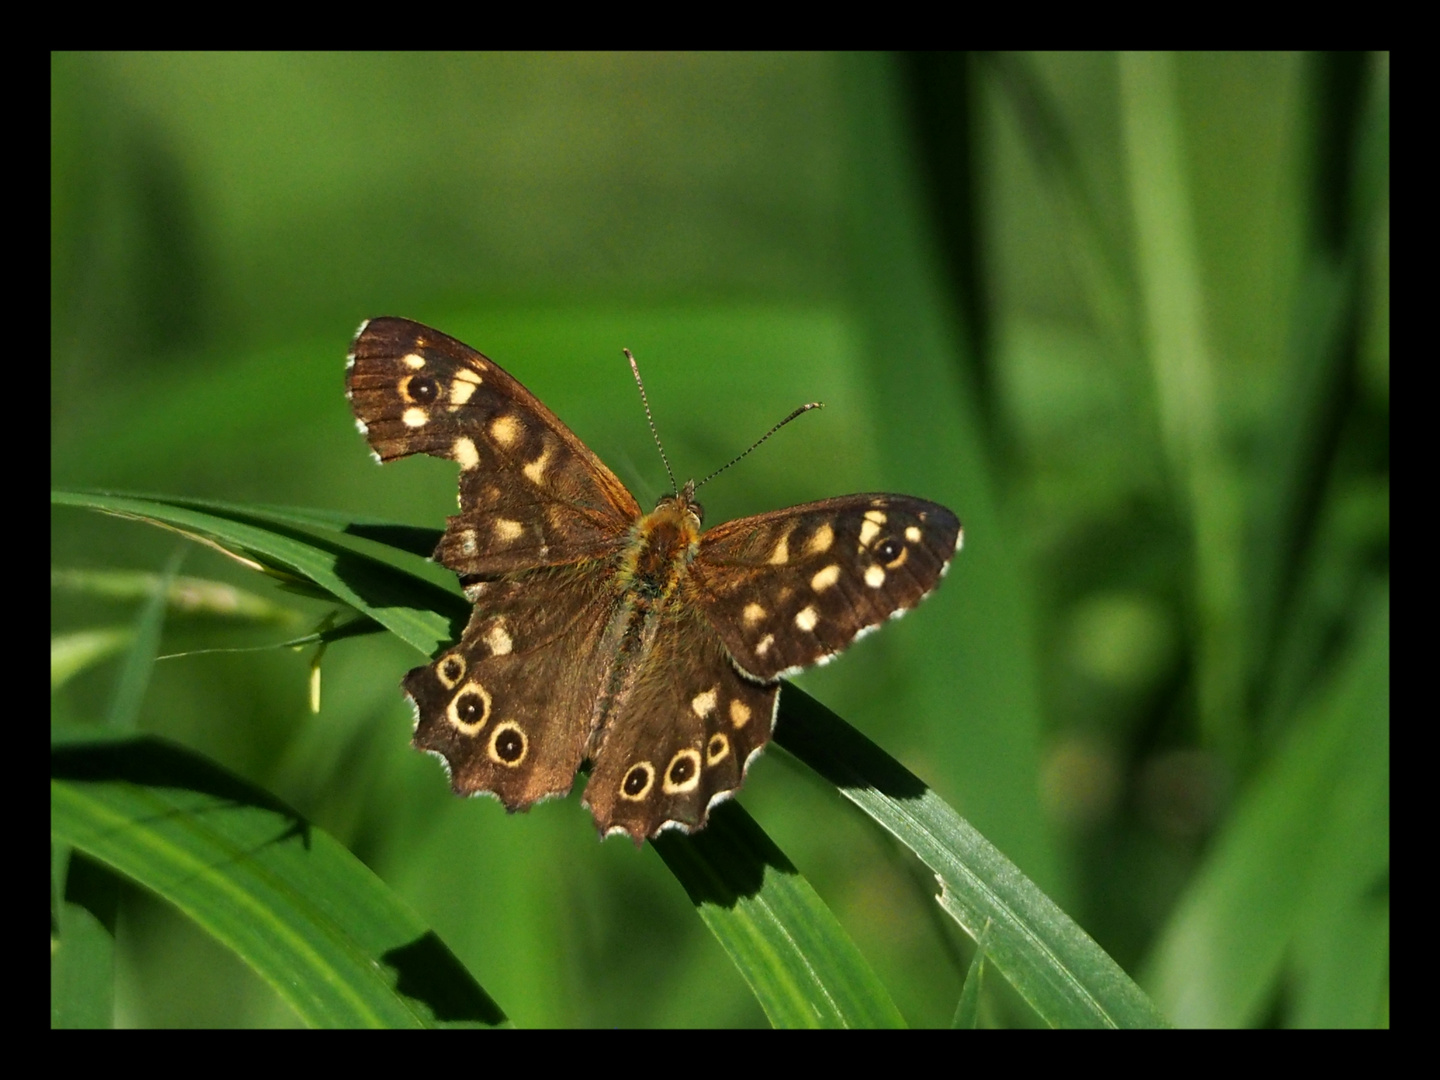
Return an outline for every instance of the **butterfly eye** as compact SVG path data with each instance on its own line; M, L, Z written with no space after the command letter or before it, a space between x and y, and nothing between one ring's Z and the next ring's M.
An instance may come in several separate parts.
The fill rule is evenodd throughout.
M528 741L519 726L511 721L499 725L491 737L489 751L491 759L500 764L510 767L518 766L525 758L528 748Z
M691 501L689 508L690 512L695 516L697 523L703 524L704 514L703 506L697 502Z
M411 400L422 405L428 405L435 401L439 393L438 385L433 378L423 375L417 375L406 379L402 385L402 392Z
M456 711L462 723L473 725L482 720L486 711L483 699L477 694L466 694L457 699Z
M665 793L673 795L687 792L694 789L699 784L700 764L700 753L693 749L685 749L676 753L666 770L663 785Z
M642 762L633 766L627 773L622 784L622 793L625 798L637 801L644 798L648 793L654 780L654 768L647 762Z
M726 758L729 752L729 739L722 733L717 733L712 736L707 744L706 753L706 763L713 766Z

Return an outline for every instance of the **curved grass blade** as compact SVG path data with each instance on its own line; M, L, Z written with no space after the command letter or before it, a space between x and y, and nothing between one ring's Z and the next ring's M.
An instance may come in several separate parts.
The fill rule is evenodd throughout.
M725 947L776 1026L903 1026L903 1020L886 991L830 911L764 832L735 805L698 837L664 836L656 846L694 900L703 920ZM370 616L428 655L458 636L470 611L467 602L425 580L415 550L433 551L436 533L373 521L353 521L340 514L273 508L251 508L194 500L98 493L54 493L54 501L130 516L196 532L215 542L272 561ZM384 546L390 562L332 538L344 535ZM448 622L434 608L453 613Z
M114 932L120 889L119 879L108 869L66 845L52 841L51 1029L98 1029L114 1026Z
M951 1026L954 1029L974 1029L978 1027L979 1021L980 996L983 988L984 962L988 953L991 922L987 920L985 927L976 942L976 950L968 969L966 978Z
M188 550L181 544L172 554L161 576L160 586L148 600L137 615L133 635L110 705L107 722L115 730L132 731L136 726L142 701L153 671L167 608L166 595Z
M128 648L133 640L133 626L118 627L102 627L53 636L50 645L50 689L56 690L82 671Z
M423 561L391 544L387 552L412 564L403 569L335 537L338 527L319 537L306 530L304 515L295 514L288 522L278 514L252 511L243 507L212 504L197 510L198 501L106 493L52 491L52 503L101 511L178 530L238 556L256 568L268 570L295 581L312 583L326 595L370 616L427 655L458 637L470 612L463 596L427 579ZM329 520L318 515L310 527L321 527L320 520Z
M255 969L308 1025L323 1027L396 1027L496 1025L506 1020L502 1012L430 929L351 853L274 797L192 753L152 737L99 737L92 728L52 735L51 835L166 898Z
M172 615L210 616L219 619L284 625L296 623L300 618L298 612L221 581L176 575L164 597ZM161 575L145 571L74 569L51 569L51 589L89 598L119 602L148 600L162 587Z
M705 831L689 836L666 832L651 843L686 890L701 917L746 980L773 1026L787 1028L905 1027L904 1020L883 985L823 901L754 820L733 800L716 808Z
M1378 1023L1384 1013L1377 1003L1389 981L1390 775L1390 600L1388 582L1377 587L1366 617L1346 650L1332 660L1332 678L1317 688L1266 765L1250 781L1175 908L1146 965L1146 982L1185 1027L1234 1027L1260 1024L1288 979L1301 988L1295 1006L1316 1026L1360 1026ZM1337 961L1342 968L1332 976L1332 1009L1321 1023L1311 1003L1317 983L1305 976Z
M793 686L782 692L776 742L837 786L841 793L914 852L936 875L942 889L937 901L977 941L990 921L987 957L1051 1027L1164 1027L1166 1021L1142 990L1088 935L992 845L913 774L823 706Z

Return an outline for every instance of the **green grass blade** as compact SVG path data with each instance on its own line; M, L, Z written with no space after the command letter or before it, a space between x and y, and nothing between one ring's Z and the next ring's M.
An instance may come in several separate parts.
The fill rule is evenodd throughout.
M1008 860L918 780L853 729L791 686L782 695L782 722L777 741L839 786L842 792L914 851L942 882L941 905L973 936L992 920L990 959L1046 1021L1055 1026L1151 1026L1165 1022L1145 995L1103 951ZM661 841L672 869L690 891L736 874L735 851L743 851L751 891L731 890L753 902L727 907L705 902L706 893L692 891L703 916L777 1024L879 1024L899 1021L894 1007L829 914L793 868L780 870L774 845L756 828L733 833L729 855L686 866L669 837ZM160 521L269 558L365 612L427 653L459 631L425 606L439 593L463 620L467 605L406 569L299 530L305 527L354 534L341 518L307 517L304 512L209 506L208 512L177 505L180 501L89 495L56 497L60 501ZM726 834L713 828L687 843L718 844ZM800 946L818 925L826 931L811 949ZM370 592L362 599L356 583L362 580ZM383 537L383 523L367 523Z
M989 942L989 934L991 925L988 921L976 943L976 949L971 962L951 1026L958 1030L972 1030L978 1027L981 996L984 974L984 962L988 954Z
M1305 976L1293 981L1304 988L1297 1003L1299 1022L1353 1027L1380 1023L1389 980L1389 781L1390 613L1388 587L1381 590L1348 655L1343 658L1330 685L1314 692L1310 704L1267 765L1252 781L1174 913L1147 967L1146 981L1179 1025L1202 1027L1246 1026L1262 1022L1290 964ZM1328 1005L1308 999L1326 985L1335 991ZM1332 972L1338 958L1345 971Z
M694 838L663 837L656 847L697 904L701 916L752 987L768 1017L778 1026L901 1026L905 1023L879 980L810 885L738 806L720 808L719 821ZM469 605L423 579L412 549L433 550L435 533L321 512L232 506L190 500L105 494L57 493L55 501L135 517L191 531L254 556L278 562L285 572L300 576L369 615L427 654L459 635ZM304 530L363 537L386 547L391 562ZM447 621L427 607L438 595L457 615Z
M154 667L167 608L166 596L187 550L182 544L173 553L161 576L161 585L144 605L136 618L133 636L111 702L107 720L110 727L118 731L133 731L136 726L141 705Z
M70 845L167 899L254 968L308 1025L327 1027L417 1027L443 1024L492 1025L504 1022L504 1015L434 934L347 850L270 795L188 751L149 737L99 738L91 731L71 731L52 742L52 841Z
M914 852L936 875L941 887L939 904L977 941L989 921L988 956L994 965L1049 1025L1057 1027L1145 1027L1165 1025L1165 1020L1145 994L1097 944L1012 863L913 774L823 706L792 686L782 693L776 742L838 787L841 793Z
M128 648L133 640L133 627L103 627L53 636L51 640L50 669L50 687L53 692L81 672Z
M737 803L729 802L714 810L707 828L694 836L665 833L652 844L686 890L701 917L746 980L773 1026L787 1028L904 1027L905 1023L888 992L823 901L767 835Z
M1201 727L1208 745L1234 765L1243 760L1247 739L1243 723L1243 670L1249 629L1243 617L1242 488L1224 451L1217 399L1215 356L1207 338L1206 300L1192 215L1191 175L1186 167L1174 56L1168 54L1129 52L1119 54L1121 116L1125 126L1125 155L1137 248L1138 273L1162 439L1186 503L1193 540L1194 595L1199 627L1197 683Z
M293 624L300 619L296 611L220 581L177 575L166 592L165 601L172 615L206 616L224 620L280 624ZM160 574L127 570L51 569L51 588L85 598L122 602L148 600L162 587L163 580Z
M66 845L52 841L52 904L55 920L51 948L51 1029L91 1029L112 1027L114 1020L114 933L119 894L119 880L106 868Z
M52 491L52 502L123 516L179 530L245 559L250 565L275 571L297 581L310 582L332 598L363 612L427 655L458 637L470 610L463 596L427 579L426 564L394 539L431 531L389 525L384 548L391 562L356 550L358 544L329 535L315 536L305 528L325 528L332 534L347 532L362 540L367 523L356 522L353 529L338 529L329 515L286 515L217 503L107 493Z

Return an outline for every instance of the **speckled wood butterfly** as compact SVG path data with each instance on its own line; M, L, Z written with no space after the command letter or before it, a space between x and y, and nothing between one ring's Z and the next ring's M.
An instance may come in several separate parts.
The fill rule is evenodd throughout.
M444 759L457 794L492 793L512 812L569 791L580 766L592 763L584 800L602 834L625 833L638 843L670 826L691 832L704 826L710 807L739 788L749 762L771 737L782 677L833 657L868 630L916 605L938 584L963 536L955 515L936 503L901 495L857 493L728 522L704 532L693 480L646 514L619 480L550 410L496 364L457 340L409 320L379 317L362 325L347 361L347 394L360 427L381 463L420 452L459 463L459 514L451 518L433 557L458 574L474 609L460 642L405 676L402 685L416 707L415 745Z

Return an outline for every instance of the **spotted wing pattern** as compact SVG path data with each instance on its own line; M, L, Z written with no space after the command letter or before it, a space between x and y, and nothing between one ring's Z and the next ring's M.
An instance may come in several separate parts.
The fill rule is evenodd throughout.
M742 675L729 660L721 640L683 595L662 617L652 646L619 694L613 718L602 728L584 798L603 834L619 830L639 840L671 825L688 832L704 826L711 805L739 789L749 760L771 737L780 684L756 682Z
M383 463L418 452L454 460L460 465L459 514L450 518L435 559L465 578L495 576L517 570L602 558L622 544L640 512L637 502L610 470L534 395L492 361L457 340L410 320L386 317L371 320L361 328L348 359L346 387L354 413L377 458Z
M470 590L477 606L460 641L428 665L410 670L401 684L417 708L414 746L443 758L457 794L494 793L510 811L524 809L538 800L568 792L587 752L593 712L609 666L602 645L609 612L617 599L613 580L589 564L536 570L517 580L478 583Z
M703 534L691 571L699 604L738 667L753 678L770 681L831 658L868 630L918 604L938 584L963 537L959 521L946 507L917 498L886 494L860 494L826 500L725 523Z

